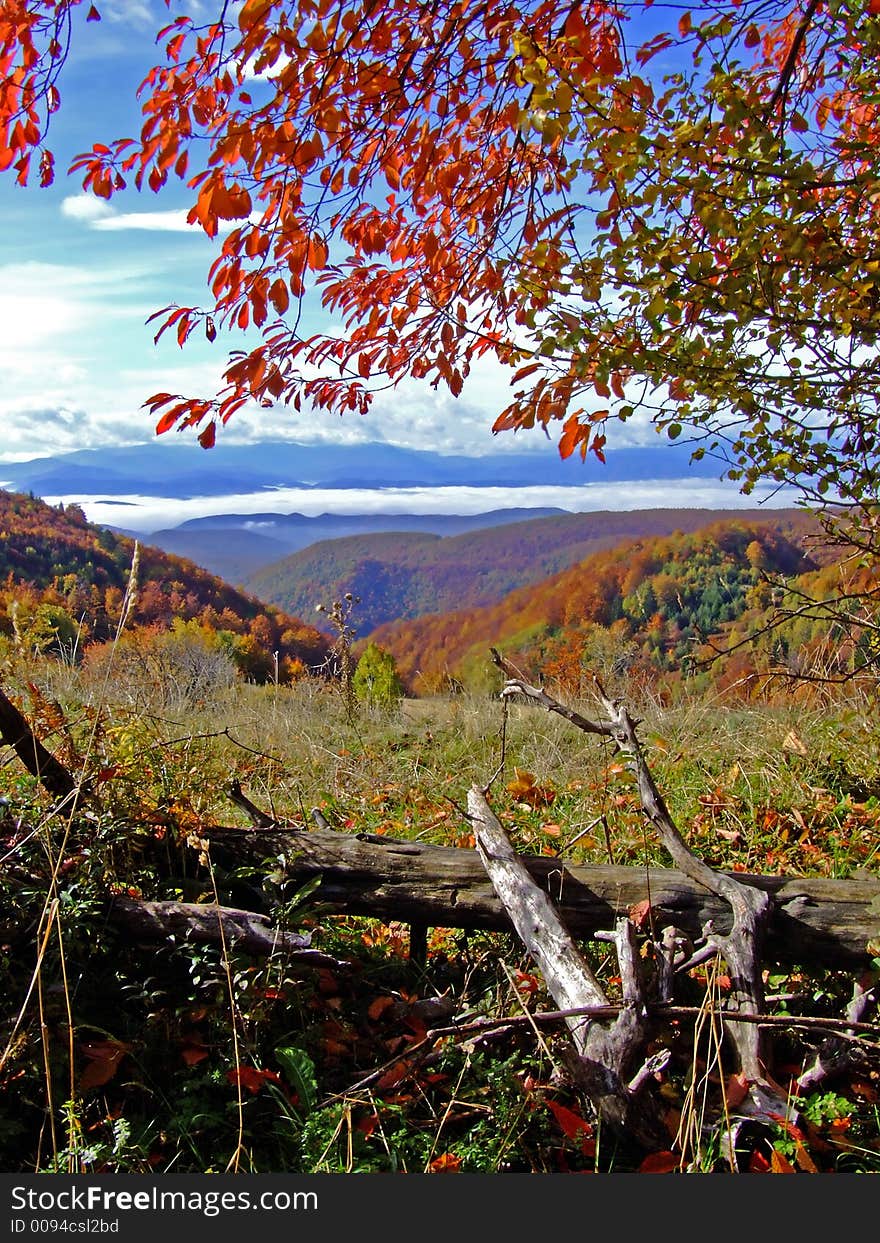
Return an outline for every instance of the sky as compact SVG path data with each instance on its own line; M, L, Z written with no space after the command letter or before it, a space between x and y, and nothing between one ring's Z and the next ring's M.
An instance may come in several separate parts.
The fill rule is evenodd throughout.
M241 349L242 339L219 337L213 345L197 333L182 351L171 333L154 343L155 326L147 318L170 303L204 304L207 272L217 245L185 221L187 191L172 179L159 194L129 190L107 202L84 193L79 178L65 175L71 160L94 143L138 133L141 122L135 87L159 58L154 33L174 15L161 0L98 0L102 21L86 24L80 12L70 57L60 82L61 110L54 116L49 142L56 154L56 182L51 188L17 187L10 173L0 178L0 370L0 464L80 449L142 443L155 439L153 419L142 404L157 391L210 394L217 390L228 347ZM227 442L268 439L386 442L406 447L465 454L557 448L538 431L492 437L490 427L508 397L508 378L497 361L476 364L460 398L415 381L405 381L390 395L379 395L369 416L240 410L223 434ZM645 423L635 419L613 430L616 444L664 443ZM735 485L718 483L718 504L755 503L739 499ZM184 10L196 15L210 0L182 1ZM671 490L668 504L680 503L681 491ZM194 436L189 432L167 434L162 440Z

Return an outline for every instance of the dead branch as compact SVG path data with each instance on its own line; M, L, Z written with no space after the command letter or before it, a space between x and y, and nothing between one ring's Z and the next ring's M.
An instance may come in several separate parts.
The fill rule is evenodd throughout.
M852 1067L859 1056L859 1052L852 1039L857 1029L865 1027L863 1021L866 1015L876 1010L878 1002L878 972L866 973L855 982L853 996L847 1008L844 1031L827 1036L818 1047L813 1064L802 1073L798 1080L798 1090L802 1095L816 1089L828 1080Z
M570 1011L574 1007L607 1005L607 999L597 979L558 916L547 894L537 885L513 849L501 825L488 804L482 790L472 786L468 796L469 814L480 856L496 892L523 943L540 967L547 987L560 1009ZM643 1001L636 974L631 969L634 956L630 920L622 920L618 932L621 966L626 968L625 1003L609 1028L574 1015L566 1019L574 1046L564 1058L567 1069L592 1102L600 1117L624 1138L638 1142L645 1148L662 1146L669 1140L652 1100L640 1097L630 1090L622 1077L645 1037Z
M690 880L728 903L734 920L728 934L720 934L710 927L709 940L715 943L729 965L732 983L730 1008L734 1015L739 1012L752 1015L763 1011L763 943L772 908L768 895L708 866L691 851L674 822L646 762L636 732L637 723L622 704L607 697L599 681L594 679L597 697L608 719L598 723L564 711L559 713L587 732L611 738L628 758L637 783L642 809L677 868ZM762 1097L770 1088L765 1072L766 1063L761 1028L751 1024L739 1024L731 1017L728 1030L737 1050L743 1074L751 1085L762 1085ZM493 649L492 660L508 677L501 696L521 695L551 712L560 712L556 699L514 675L502 657Z

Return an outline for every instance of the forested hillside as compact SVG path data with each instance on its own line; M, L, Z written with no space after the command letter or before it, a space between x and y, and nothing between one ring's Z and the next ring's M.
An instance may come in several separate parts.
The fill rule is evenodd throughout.
M364 535L321 541L256 572L246 580L250 591L295 614L310 615L319 601L342 598L347 591L360 598L354 624L362 638L386 622L493 604L517 588L536 584L599 551L628 540L696 530L710 522L739 516L748 521L764 520L797 541L816 528L813 520L797 511L727 511L658 509L553 515L444 537L403 531Z
M578 691L583 668L637 670L676 679L694 672L696 662L712 653L708 643L736 623L740 632L764 630L775 597L770 579L818 573L821 564L833 559L833 551L814 540L806 520L762 521L737 520L714 523L694 532L678 531L668 537L627 541L595 554L543 582L518 589L493 606L442 613L379 627L371 638L392 653L402 676L417 692L439 687L449 680L471 682L485 675L487 648L499 645L529 667L557 677ZM827 630L804 623L797 632L776 633L718 673L728 681L750 672L761 652L783 657Z
M243 674L256 680L287 676L321 665L327 656L327 640L311 625L234 588L192 563L148 546L138 545L137 562L132 575L135 541L89 523L78 506L53 507L31 496L0 491L0 641L22 648L71 654L113 640L125 612L127 644L136 630L160 633L188 626L191 638L224 650Z

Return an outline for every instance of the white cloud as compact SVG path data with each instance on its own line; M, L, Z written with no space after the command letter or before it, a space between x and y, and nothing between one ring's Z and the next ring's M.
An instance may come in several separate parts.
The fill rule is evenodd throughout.
M645 508L698 508L717 509L754 508L762 504L774 508L794 506L794 494L758 488L751 497L743 497L731 483L686 479L663 481L642 481L611 484L590 484L577 487L469 487L358 489L278 489L271 491L215 497L195 497L184 500L132 495L113 497L54 496L44 498L50 505L80 503L90 521L146 533L178 524L188 519L226 513L300 513L311 516L323 513L398 514L476 514L507 507L558 507L572 512L623 511Z
M187 222L187 208L153 211L118 212L106 202L85 194L66 197L61 204L62 215L98 231L116 231L137 230L157 232L189 233L198 236L205 236L200 226ZM218 221L218 234L226 233L241 225L241 221ZM256 220L260 219L259 213L253 213L251 219Z
M112 212L111 207L104 201L91 195L80 194L66 197L62 200L60 208L62 215L74 220L89 223Z
M97 217L90 222L94 229L102 231L113 231L137 229L161 232L203 233L199 226L188 223L186 210L166 210L164 211L123 213Z

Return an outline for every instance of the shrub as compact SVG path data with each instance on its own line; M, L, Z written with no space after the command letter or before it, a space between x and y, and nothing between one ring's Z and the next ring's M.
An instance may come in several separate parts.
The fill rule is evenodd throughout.
M357 700L374 707L391 708L397 705L404 694L404 689L396 667L394 656L371 641L366 647L359 660L353 676L353 690Z

